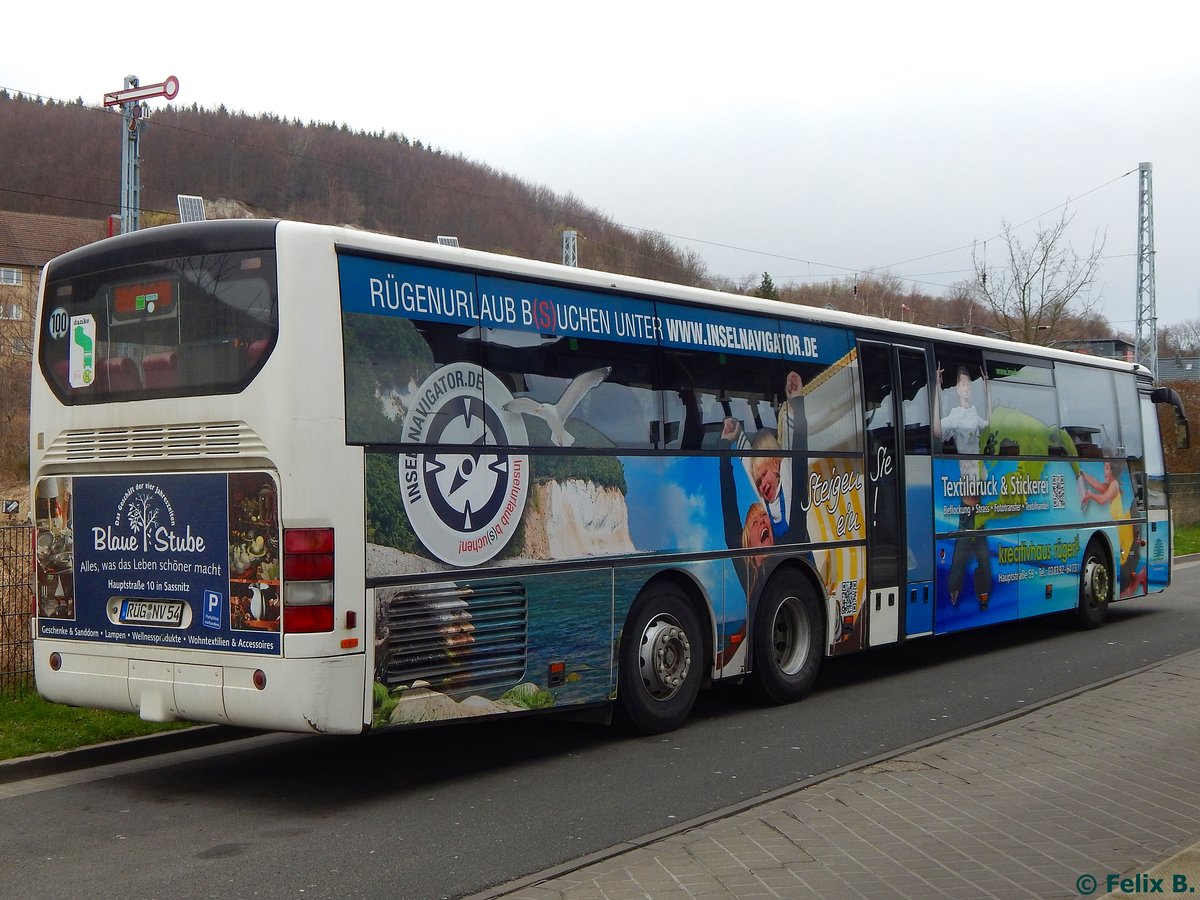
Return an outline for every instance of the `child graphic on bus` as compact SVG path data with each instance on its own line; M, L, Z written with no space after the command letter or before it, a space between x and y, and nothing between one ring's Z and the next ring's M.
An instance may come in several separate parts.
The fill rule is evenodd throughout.
M785 384L786 401L780 409L776 430L761 429L749 440L737 419L726 418L721 436L721 447L734 446L741 450L778 451L779 455L743 457L743 464L769 521L773 542L806 543L809 539L807 524L808 491L807 474L807 425L802 377L792 370L787 376Z
M786 382L787 401L781 409L776 430L762 429L751 439L747 437L739 421L731 416L724 420L719 446L724 449L779 451L779 455L743 457L742 462L756 495L743 516L739 512L732 459L724 454L719 461L721 498L726 544L730 549L769 548L776 544L807 543L809 539L807 522L808 492L806 455L789 451L806 449L807 433L801 377L795 372L789 372ZM747 623L752 621L753 605L763 582L768 556L750 555L736 558L733 563L747 597ZM744 625L737 641L721 653L718 664L732 655L745 631Z
M937 369L938 390L934 392L934 414L931 425L934 437L939 441L954 441L954 453L977 456L980 452L980 437L988 425L988 419L981 416L972 401L972 378L967 366L958 366L954 390L959 402L943 417L940 410L943 369L939 362ZM955 540L947 586L950 605L956 606L969 563L975 561L974 584L981 612L987 610L991 586L990 553L986 537L978 532L961 536ZM962 459L959 463L962 489L958 529L963 532L976 532L976 508L980 505L980 494L971 487L983 478L982 460ZM981 367L981 378L984 389L985 407L991 408L986 373Z
M1125 460L1112 456L1113 450L1111 446L1106 446L1102 480L1094 477L1081 467L1078 475L1081 488L1081 510L1086 510L1090 503L1106 506L1111 519L1125 523L1117 526L1119 549L1119 584L1120 596L1127 597L1144 591L1145 571L1142 565L1138 529L1131 520L1137 515L1136 500L1127 506L1122 495L1121 477L1125 470Z

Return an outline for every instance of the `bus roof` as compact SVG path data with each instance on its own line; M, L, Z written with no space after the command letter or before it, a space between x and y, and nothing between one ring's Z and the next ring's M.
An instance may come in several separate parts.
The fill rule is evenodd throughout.
M622 293L645 297L660 297L683 302L790 318L804 318L818 323L899 334L926 341L953 342L999 352L1032 354L1043 358L1151 375L1145 367L1138 364L996 337L967 334L951 329L916 324L873 316L735 294L583 268L578 268L465 248L459 248L339 227L335 229L337 245L344 248L388 255L415 256L429 262L480 269L542 281L564 283L600 291Z
M788 318L801 318L817 323L910 337L915 340L963 344L999 353L1024 353L1047 359L1132 372L1148 379L1152 374L1142 365L1061 349L837 310L772 300L575 267L376 233L344 226L331 226L280 220L240 219L166 225L107 239L70 252L53 260L48 267L55 277L69 276L77 269L95 266L95 254L103 254L105 265L111 265L125 255L144 253L149 246L160 245L162 251L180 255L214 251L249 240L259 246L269 243L276 228L285 232L323 230L336 247L372 255L413 258L438 265L472 268L509 276L581 287L602 292L669 299L673 301Z

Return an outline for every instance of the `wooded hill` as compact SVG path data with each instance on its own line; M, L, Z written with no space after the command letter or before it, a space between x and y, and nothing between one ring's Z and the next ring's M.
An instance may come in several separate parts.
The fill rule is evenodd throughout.
M257 215L347 225L429 241L440 234L456 235L465 247L560 262L563 229L572 228L580 232L580 264L589 268L781 299L787 301L983 333L997 326L967 284L942 298L884 272L801 286L774 286L766 273L755 273L735 281L712 276L699 256L655 233L627 229L573 195L563 195L397 132L357 133L345 125L288 120L269 114L253 116L219 107L215 110L167 105L153 109L142 133L142 227L175 220L177 193L235 200ZM103 219L119 209L121 114L76 102L45 101L0 91L0 158L8 164L0 174L0 208ZM1075 321L1057 339L1107 335L1107 323Z
M233 113L223 107L213 110L169 105L153 110L141 134L143 225L167 222L175 215L177 193L238 200L259 215L355 226L428 241L438 234L457 235L463 246L551 261L561 260L562 230L575 227L582 235L586 266L695 285L706 283L704 262L656 234L626 230L572 195L562 195L398 133L355 133L346 126ZM120 208L121 114L76 103L48 102L0 93L0 158L8 163L0 178L0 204L11 210L103 218Z

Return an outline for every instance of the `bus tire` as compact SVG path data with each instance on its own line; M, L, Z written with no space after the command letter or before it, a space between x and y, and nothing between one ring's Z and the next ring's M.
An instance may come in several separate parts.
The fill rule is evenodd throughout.
M704 662L703 631L694 609L681 589L670 583L660 583L645 589L635 602L628 616L620 643L617 702L615 712L618 724L626 730L641 734L659 734L679 727L690 713L699 690Z
M824 627L820 604L807 581L796 573L780 572L768 584L759 601L751 637L751 685L756 695L765 702L783 704L797 700L806 695L814 683L824 652Z
M1086 548L1080 574L1079 598L1076 621L1079 627L1086 630L1097 628L1106 621L1109 603L1112 599L1113 584L1112 573L1106 556L1097 541L1093 540Z

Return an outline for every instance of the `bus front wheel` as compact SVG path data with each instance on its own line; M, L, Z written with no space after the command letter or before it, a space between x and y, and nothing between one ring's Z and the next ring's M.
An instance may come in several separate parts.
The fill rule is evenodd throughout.
M794 573L779 573L768 585L759 601L752 632L752 686L759 697L767 702L781 704L800 699L809 691L815 680L823 654L824 636L823 621L818 601L804 579Z
M1094 542L1089 544L1085 553L1080 575L1079 604L1077 610L1077 622L1083 629L1094 629L1103 624L1107 618L1108 606L1112 598L1113 583L1110 569L1103 551Z
M635 602L627 620L621 642L618 676L617 721L628 730L643 734L656 734L671 730L682 724L690 713L699 690L704 659L702 629L693 608L681 590L673 585L665 584L647 589Z

